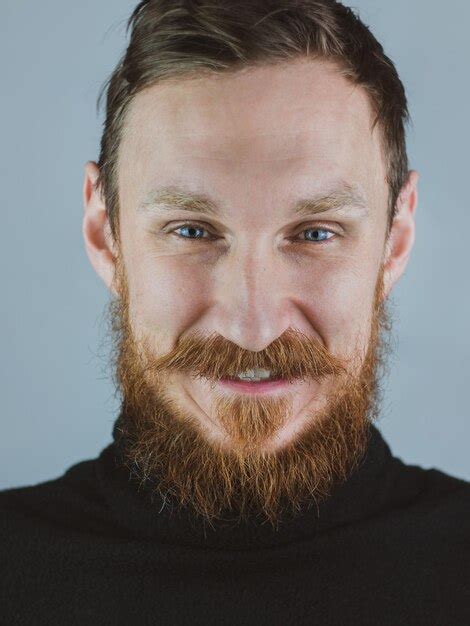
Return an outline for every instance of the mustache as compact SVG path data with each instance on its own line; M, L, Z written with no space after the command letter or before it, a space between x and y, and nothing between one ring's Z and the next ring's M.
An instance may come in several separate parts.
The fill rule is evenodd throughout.
M175 370L211 380L233 377L248 369L259 368L270 370L272 376L281 377L291 382L311 378L318 380L331 375L336 376L347 373L347 361L331 354L321 341L315 337L310 337L295 328L289 328L266 348L258 352L247 351L216 333L205 335L201 332L196 332L189 336L181 338L173 350L161 357L155 357L147 350L147 367L158 372L165 370Z

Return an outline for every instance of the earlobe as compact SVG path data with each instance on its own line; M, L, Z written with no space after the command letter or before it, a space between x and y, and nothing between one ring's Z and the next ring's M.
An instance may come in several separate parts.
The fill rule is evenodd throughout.
M113 282L115 271L115 252L113 248L113 240L105 204L100 190L96 186L99 174L99 170L96 162L90 161L85 164L85 172L83 188L84 214L82 228L86 250L89 260L96 272L104 282L109 291L117 295Z
M418 173L414 170L409 172L407 181L403 187L397 201L396 214L385 246L384 263L384 292L386 298L405 270L415 241L415 213L417 206L418 197L417 193Z

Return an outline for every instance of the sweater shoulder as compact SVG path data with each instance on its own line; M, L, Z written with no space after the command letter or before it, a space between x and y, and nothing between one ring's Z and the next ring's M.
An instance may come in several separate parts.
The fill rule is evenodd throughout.
M393 515L406 514L403 516L409 520L420 520L426 526L426 518L436 520L441 530L451 529L454 534L458 535L462 533L468 537L470 546L470 482L434 467L430 468L424 468L418 465L407 464L400 461L402 469L398 474L397 481L394 486L399 491L407 492L407 484L415 486L409 490L413 494L404 507L389 511Z
M98 488L96 470L97 458L80 461L72 465L61 475L53 479L29 485L0 490L0 536L13 532L15 534L29 528L54 527L58 531L64 529L93 532L101 528L106 517L106 503Z
M407 473L420 473L422 480L422 491L419 498L431 502L438 501L442 498L446 500L455 497L460 500L462 497L465 502L470 496L470 481L456 476L441 470L435 467L429 468L424 468L418 465L407 464L403 464L405 468L405 481Z

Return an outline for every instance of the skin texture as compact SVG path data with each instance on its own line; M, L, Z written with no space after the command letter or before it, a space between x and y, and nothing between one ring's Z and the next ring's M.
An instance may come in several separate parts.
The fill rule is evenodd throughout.
M85 164L83 233L87 252L93 267L117 300L109 309L116 340L116 370L125 410L122 426L128 466L141 468L160 494L170 494L178 505L189 505L209 521L223 510L242 512L253 506L272 521L279 519L283 498L299 506L303 499L328 496L336 480L344 480L364 451L366 426L377 412L378 372L385 354L380 338L390 324L385 308L386 298L404 271L414 242L417 174L411 171L398 201L398 211L389 236L386 231L388 189L379 128L372 130L373 112L365 90L348 82L331 62L304 59L273 66L253 68L236 73L154 85L135 96L126 122L119 163L120 245L112 240L102 196L94 186L98 173L95 162ZM179 211L155 212L137 210L152 189L175 184L205 195L224 208L217 218ZM293 378L288 387L264 394L249 395L223 389L217 381L230 373L234 363L240 367L278 365L286 378ZM329 194L344 183L361 192L366 208L343 207L299 220L290 208L301 197ZM328 230L328 240L319 242L307 239L316 229ZM196 232L184 228L174 231L190 221Z

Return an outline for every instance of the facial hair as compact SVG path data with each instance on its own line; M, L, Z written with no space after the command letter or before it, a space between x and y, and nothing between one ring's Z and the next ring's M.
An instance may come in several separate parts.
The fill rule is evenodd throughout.
M162 500L167 507L185 509L212 526L216 520L242 520L254 515L260 523L269 522L274 528L286 517L298 514L304 505L309 507L330 496L335 486L345 481L359 464L366 452L370 425L379 415L381 399L380 381L386 369L391 322L383 292L383 267L379 272L376 283L370 332L364 356L356 346L353 360L341 359L329 352L320 340L290 328L265 349L255 353L243 349L217 334L209 336L194 334L181 340L170 353L160 356L147 337L137 338L131 325L129 291L123 262L119 257L116 262L115 286L119 296L108 303L107 315L112 343L112 366L114 381L121 398L121 410L115 428L115 436L121 463L129 470L131 478L149 492L157 516ZM333 379L322 409L311 412L301 429L283 446L273 449L266 445L291 415L293 398L290 392L275 396L214 393L215 419L226 436L224 441L214 440L200 422L165 385L165 379L175 371L203 377L212 383L256 366L274 370L289 381Z

